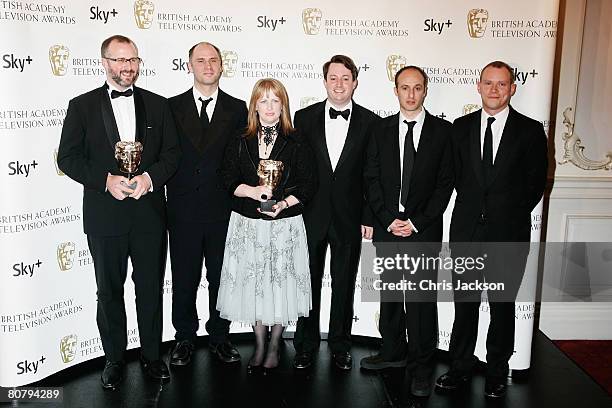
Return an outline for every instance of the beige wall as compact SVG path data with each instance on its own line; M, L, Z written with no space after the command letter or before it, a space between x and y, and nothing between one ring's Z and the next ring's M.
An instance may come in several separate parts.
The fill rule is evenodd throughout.
M612 3L608 0L562 0L560 6L560 22L556 61L555 89L553 107L555 125L549 143L554 159L551 163L552 188L547 198L546 242L553 242L592 242L612 242L612 157L605 157L612 149L612 65ZM568 278L571 267L560 261L560 254L547 251L545 258L546 269L558 275L553 279L545 275L544 281L557 279L554 289L543 287L543 291L556 289L556 303L541 303L540 329L552 339L612 339L612 261L609 269L583 271L578 277ZM600 261L605 254L591 252L592 261ZM587 299L583 302L568 301L577 298Z

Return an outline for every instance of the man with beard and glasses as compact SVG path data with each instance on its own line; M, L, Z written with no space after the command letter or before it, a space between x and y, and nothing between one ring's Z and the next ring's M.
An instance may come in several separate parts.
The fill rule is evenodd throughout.
M141 349L140 360L142 368L150 378L166 381L170 377L167 365L159 358L162 329L162 284L166 253L166 226L164 184L176 170L180 154L174 122L167 100L161 96L134 86L139 74L140 59L136 45L127 37L115 34L102 42L101 49L102 64L106 71L106 81L103 86L78 96L70 101L63 126L57 160L59 169L84 186L83 223L93 261L97 286L97 322L107 362L101 377L103 389L116 389L120 383L123 375L123 361L127 343L127 326L123 290L130 258L135 289L137 318ZM140 142L143 147L139 169L128 179L120 170L115 157L115 145L119 142Z

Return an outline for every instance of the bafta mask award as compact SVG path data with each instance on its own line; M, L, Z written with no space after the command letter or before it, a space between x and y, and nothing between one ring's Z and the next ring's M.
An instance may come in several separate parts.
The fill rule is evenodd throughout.
M143 147L140 142L120 141L115 144L115 156L120 172L127 173L127 177L130 179L137 171L141 161ZM137 183L131 183L128 187L135 190L136 184Z
M260 160L257 171L260 186L268 186L274 191L278 186L281 180L284 166L281 161L269 160ZM272 206L278 202L271 197L267 197L270 198L266 201L261 202L260 207L261 211L273 212Z

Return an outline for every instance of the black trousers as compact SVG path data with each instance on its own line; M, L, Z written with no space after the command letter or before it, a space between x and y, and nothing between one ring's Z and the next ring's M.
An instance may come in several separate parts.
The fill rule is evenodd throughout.
M475 229L473 244L469 247L461 247L460 251L471 257L487 255L485 272L466 273L462 276L453 275L453 280L460 279L464 281L486 280L491 283L504 282L505 290L501 292L488 291L488 304L482 305L489 308L490 318L486 342L486 378L501 381L509 374L509 360L514 353L515 327L515 300L523 279L529 250L529 243L495 243L485 242L486 226L479 226ZM474 352L477 341L481 291L471 291L455 291L455 314L449 347L449 352L452 360L451 369L464 373L469 373L477 361ZM464 255L456 251L451 243L453 257Z
M122 361L127 345L127 329L124 296L124 286L127 275L127 262L129 257L132 264L132 278L135 287L137 320L140 339L141 352L146 359L155 360L160 358L160 345L162 333L162 285L166 254L166 235L163 231L158 233L131 233L119 236L96 236L88 235L88 244L93 259L97 286L97 322L106 358L112 361Z
M433 358L437 347L438 333L436 290L426 291L413 289L404 291L382 291L381 297L379 325L382 341L380 353L385 360L392 361L408 359L407 371L420 378L425 378L431 375L433 368ZM396 255L407 255L411 257L428 256L436 256L440 248L440 243L423 243L411 241L406 241L395 243L383 243L377 246L376 252L378 257L394 259ZM403 279L418 284L419 280L436 281L437 271L431 270L405 271L407 270L386 269L380 277L385 283L400 283Z
M515 324L515 302L491 302L489 305L491 318L488 330L486 344L487 353L486 358L487 362L486 377L490 379L501 380L507 376L509 371L508 362L512 355L514 350ZM470 373L477 361L474 355L478 332L478 322L480 303L476 302L455 302L455 317L450 341L449 350L452 361L451 369L464 373Z
M349 351L351 346L351 332L353 320L353 307L356 278L361 248L361 240L346 241L340 240L332 224L327 235L321 240L308 239L312 296L312 309L308 317L302 317L298 319L294 340L294 346L297 352L312 352L318 349L320 342L320 313L322 280L324 271L328 244L331 252L330 262L331 288L332 293L328 339L328 344L332 352L336 353Z
M205 325L211 344L217 344L225 341L229 332L230 322L220 317L216 306L218 295L225 243L228 226L228 220L223 221L202 223L182 221L173 221L169 229L170 254L173 286L172 303L172 322L176 332L175 339L180 340L194 340L199 327L199 321L196 306L196 298L201 279L203 262L206 267L206 278L208 282L209 318Z

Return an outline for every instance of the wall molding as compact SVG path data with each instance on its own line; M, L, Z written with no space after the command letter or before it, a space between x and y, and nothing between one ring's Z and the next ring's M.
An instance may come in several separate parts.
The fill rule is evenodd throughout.
M589 303L567 302L565 303L542 303L540 306L540 314L539 329L548 337L553 340L612 340L612 303Z
M572 107L567 107L563 112L563 124L566 128L566 132L563 133L562 138L564 142L564 152L563 159L559 161L559 164L565 164L570 163L584 170L612 170L612 152L607 152L605 156L606 160L593 160L587 157L584 152L585 146L583 145L580 137L574 133L574 121L569 116L573 110Z

